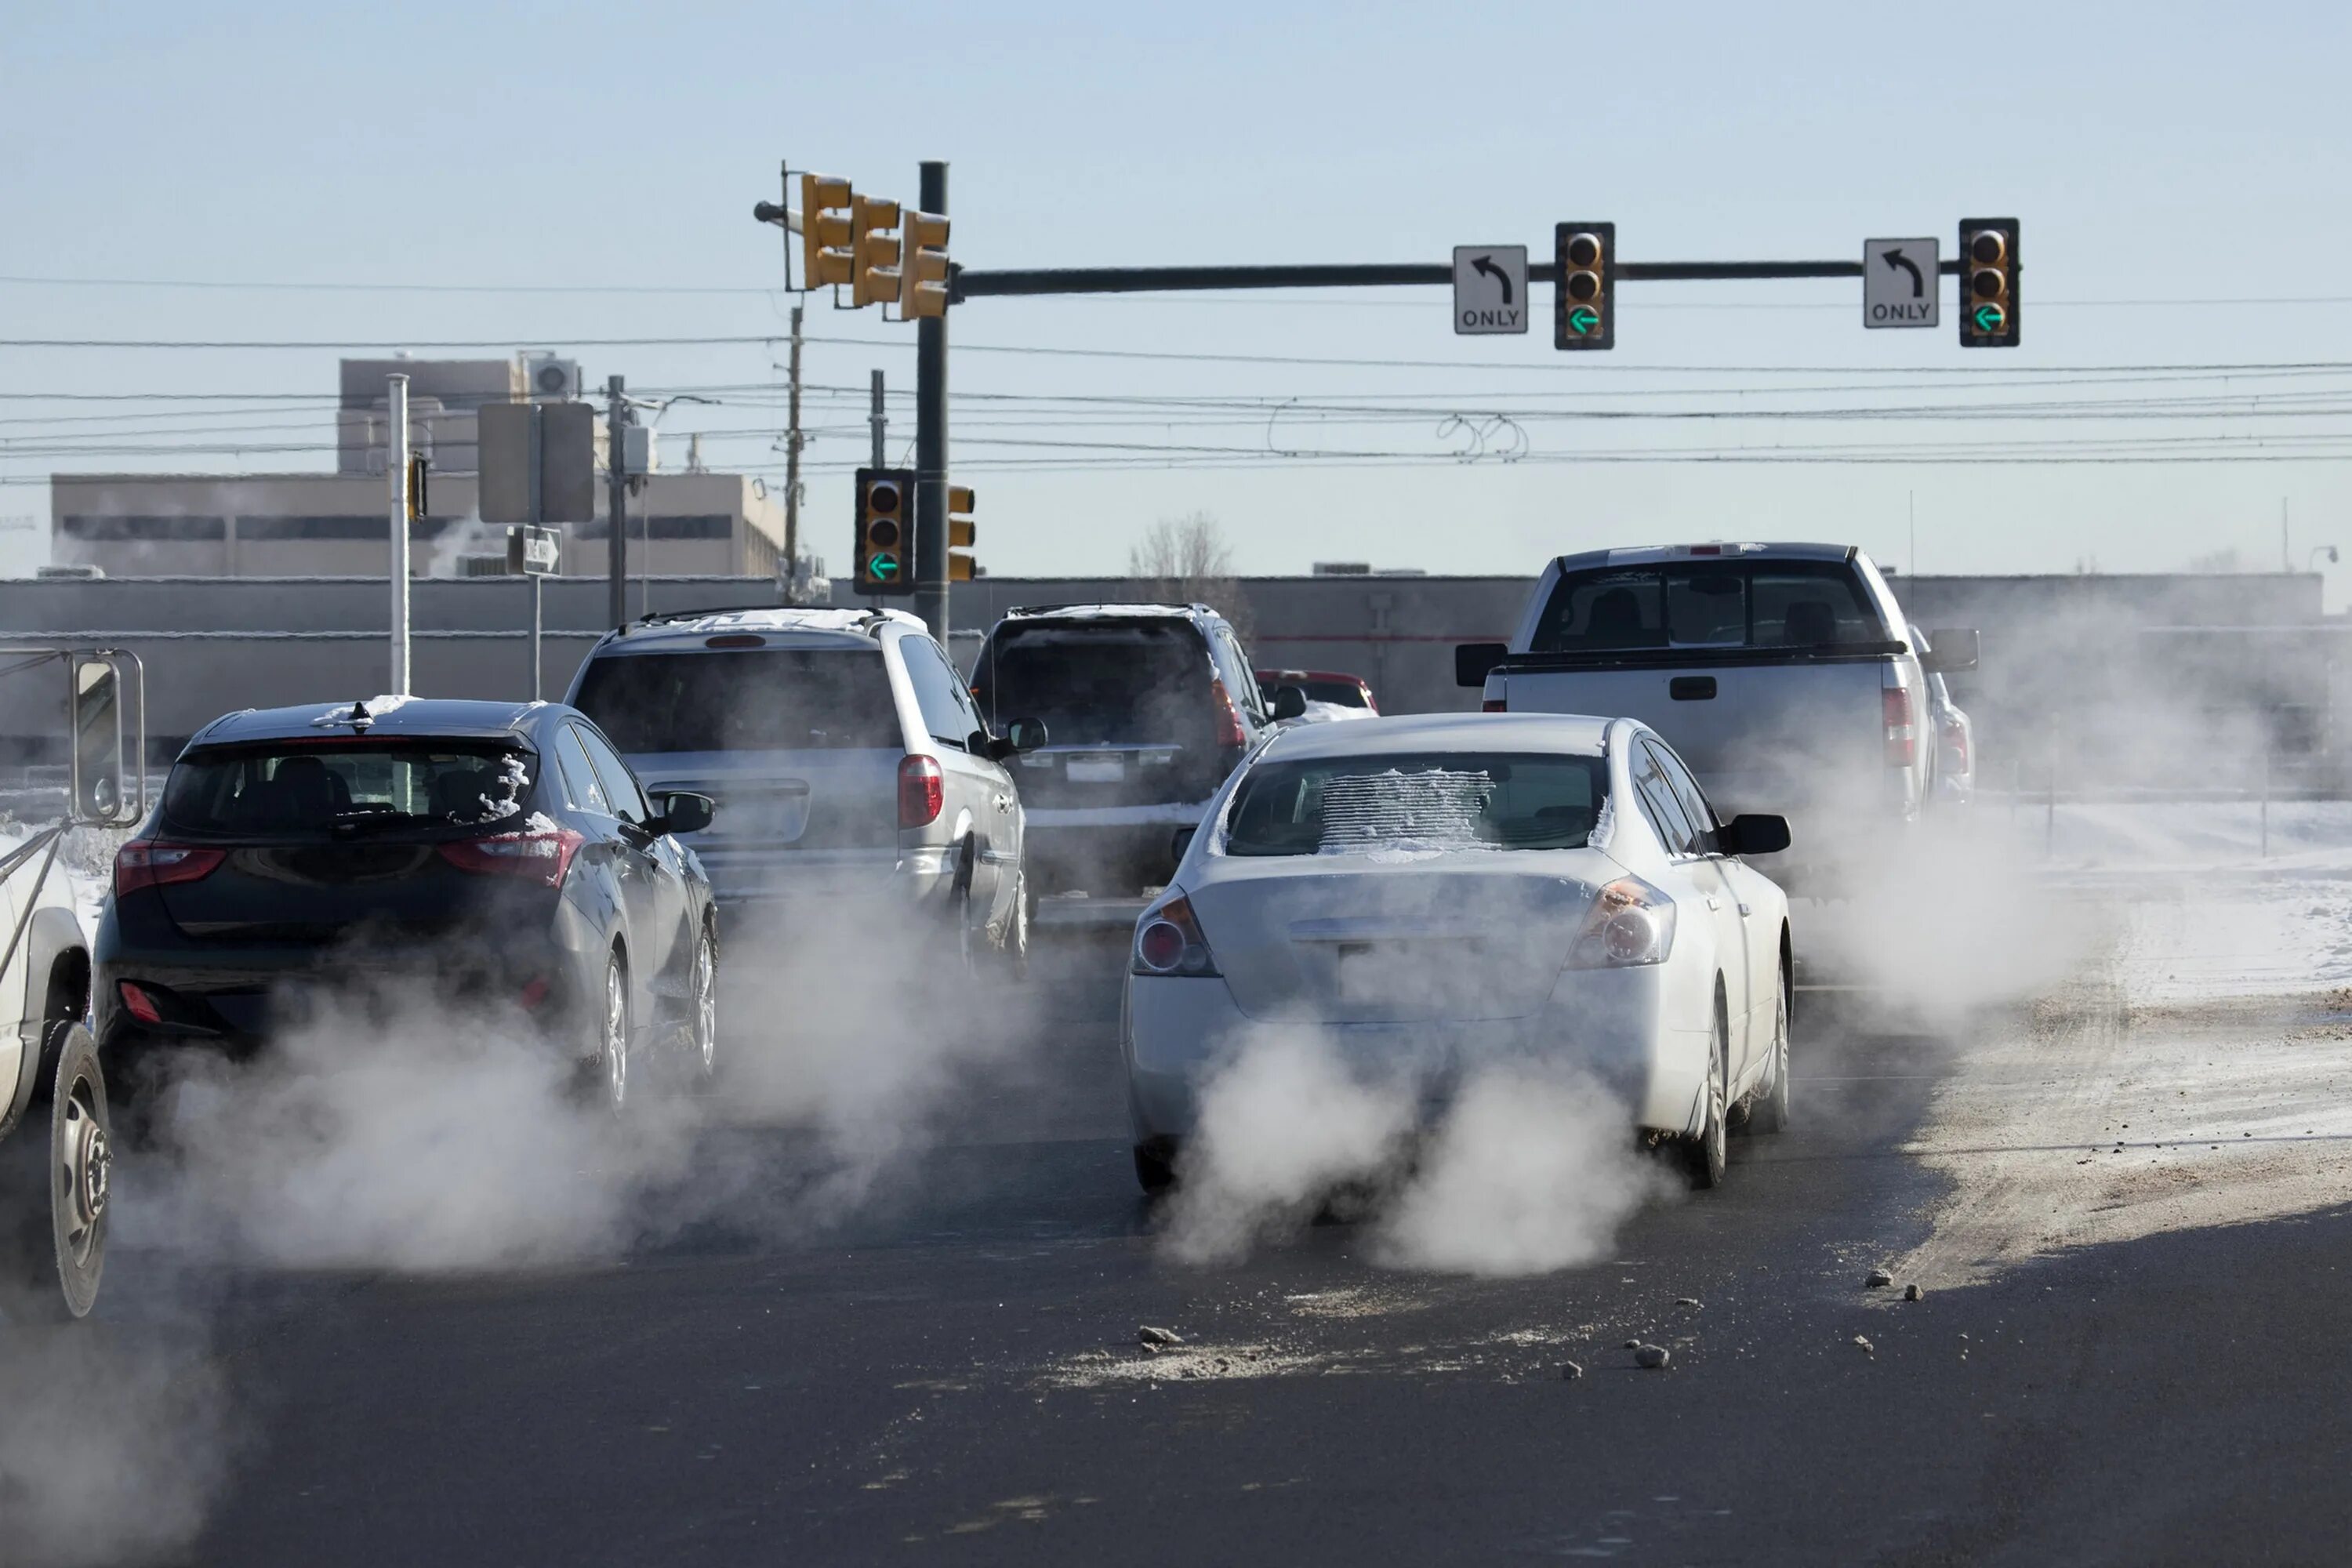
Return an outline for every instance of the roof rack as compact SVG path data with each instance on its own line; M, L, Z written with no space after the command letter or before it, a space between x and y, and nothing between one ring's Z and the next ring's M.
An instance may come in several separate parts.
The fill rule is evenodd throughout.
M1126 603L1139 608L1190 610L1213 616L1220 614L1212 605L1197 601L1187 604L1157 600L1116 601L1087 600L1052 604L1013 606L1003 613L1008 617L1045 615L1073 609L1101 609Z

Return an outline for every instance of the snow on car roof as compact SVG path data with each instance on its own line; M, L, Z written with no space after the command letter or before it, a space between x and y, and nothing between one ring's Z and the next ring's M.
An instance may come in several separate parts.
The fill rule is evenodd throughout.
M1715 557L1750 560L1763 559L1844 560L1854 552L1854 545L1810 542L1697 542L1606 549L1563 555L1557 562L1564 571L1611 565L1642 564Z
M904 611L782 606L720 610L635 623L606 645L606 651L623 647L636 650L690 643L721 633L823 634L863 639L877 619L920 629L924 623Z
M1566 714L1427 714L1360 719L1343 723L1313 723L1287 729L1270 743L1265 755L1287 760L1381 752L1532 751L1601 755L1611 718Z
M266 740L309 739L349 727L350 732L377 737L404 735L426 738L495 738L516 732L526 716L544 703L404 697L386 695L234 712L212 721L191 738L190 746ZM365 709L365 721L358 722L355 709Z
M1215 614L1206 605L1181 605L1156 603L1107 603L1014 607L1008 615L1026 620L1169 617L1188 618L1196 614Z

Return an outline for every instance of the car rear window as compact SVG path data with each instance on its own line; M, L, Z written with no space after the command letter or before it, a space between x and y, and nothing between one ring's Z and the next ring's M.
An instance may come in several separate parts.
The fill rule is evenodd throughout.
M1574 653L1634 649L1818 647L1881 643L1890 637L1854 565L1845 561L1699 561L1626 568L1601 568L1562 574L1545 607L1529 651L1537 653Z
M879 647L846 647L836 648L781 648L635 654L598 658L585 670L575 702L625 753L863 749L899 749L904 745L888 677Z
M321 743L284 742L208 749L180 760L167 779L162 801L162 818L173 830L199 835L328 835L343 833L450 835L453 830L504 830L516 825L530 798L538 759L519 749L500 744L404 739L396 741Z
M1053 745L1189 740L1211 720L1210 684L1216 676L1201 635L1185 623L1171 622L1147 625L1045 626L1001 630L983 651L973 682L993 730L1023 718L1043 721Z
M1241 784L1227 816L1226 852L1240 857L1475 848L1556 849L1584 846L1607 793L1607 760L1595 756L1444 752L1376 755L1266 763L1251 771Z

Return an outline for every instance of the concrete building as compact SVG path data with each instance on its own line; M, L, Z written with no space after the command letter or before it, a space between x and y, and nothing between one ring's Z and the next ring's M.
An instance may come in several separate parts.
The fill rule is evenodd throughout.
M503 553L505 526L480 522L477 513L478 410L485 403L522 400L531 361L342 361L334 471L228 475L57 474L51 477L52 559L59 564L96 566L110 577L205 576L267 578L382 574L388 556L385 376L410 374L411 441L430 460L426 516L411 524L411 571L416 577L456 576L462 555ZM772 576L781 555L784 509L758 478L706 472L654 473L639 480L628 510L632 574ZM563 573L594 574L605 570L604 486L596 486L596 521L563 527Z

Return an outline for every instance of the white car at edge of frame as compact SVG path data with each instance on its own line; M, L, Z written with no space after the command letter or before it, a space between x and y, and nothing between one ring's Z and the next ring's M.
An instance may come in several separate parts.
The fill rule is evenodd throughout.
M1365 1076L1405 1075L1434 1116L1464 1075L1508 1061L1559 1060L1588 1072L1626 1104L1633 1131L1678 1144L1696 1187L1724 1180L1727 1125L1741 1118L1768 1132L1786 1125L1790 1091L1790 942L1786 896L1745 858L1787 847L1786 819L1756 815L1719 823L1685 765L1655 733L1633 720L1548 714L1391 717L1286 730L1253 750L1212 799L1171 883L1138 920L1122 1010L1121 1047L1129 1084L1138 1180L1150 1193L1175 1182L1203 1083L1250 1040L1303 1031Z

